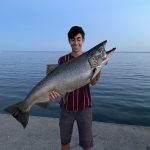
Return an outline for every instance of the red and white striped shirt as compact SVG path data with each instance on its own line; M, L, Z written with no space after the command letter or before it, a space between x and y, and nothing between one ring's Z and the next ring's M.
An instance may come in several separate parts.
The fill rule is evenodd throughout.
M66 103L64 105L63 98L61 99L60 103L60 107L65 109L68 110L82 110L88 107L91 107L92 105L91 98L90 89L90 85L88 84L84 86L69 93L68 95L68 99ZM72 59L75 58L75 57L71 55L71 53L68 54L59 58L58 62L59 64L63 64L63 63L67 62Z

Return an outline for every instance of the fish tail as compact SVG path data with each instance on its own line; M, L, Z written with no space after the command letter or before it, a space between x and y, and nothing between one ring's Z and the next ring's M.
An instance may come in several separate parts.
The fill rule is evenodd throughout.
M29 112L22 112L21 109L21 105L24 103L23 102L19 103L18 103L7 107L3 110L11 114L15 119L21 123L24 128L25 128L28 123L29 117Z

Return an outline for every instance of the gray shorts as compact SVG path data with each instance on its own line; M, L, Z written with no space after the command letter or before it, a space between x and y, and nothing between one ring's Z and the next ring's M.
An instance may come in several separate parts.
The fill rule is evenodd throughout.
M76 119L78 128L79 136L79 145L85 149L89 148L93 146L92 126L92 108L85 108L84 110L80 111L70 111L63 109L61 109L60 116L59 124L60 128L60 130L61 144L66 145L64 144L69 144L71 141L71 137L73 129L74 122Z

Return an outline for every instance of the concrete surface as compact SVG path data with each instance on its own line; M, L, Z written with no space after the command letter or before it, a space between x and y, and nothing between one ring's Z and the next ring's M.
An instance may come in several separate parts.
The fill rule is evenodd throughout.
M20 123L17 122L12 116L4 114L0 114L0 150L60 150L59 127L58 119L51 118L45 117L36 117L30 116L30 120L25 130ZM94 150L150 150L150 127L136 126L107 123L97 122L93 122L93 124ZM75 123L72 139L71 146L72 150L81 150L81 149L78 145L78 136L77 127Z

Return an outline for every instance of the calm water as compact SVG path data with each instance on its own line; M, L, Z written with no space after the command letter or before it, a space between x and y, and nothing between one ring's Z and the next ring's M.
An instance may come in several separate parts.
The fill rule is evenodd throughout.
M91 91L93 100L93 120L98 121L110 122L132 124L150 126L150 53L114 53L108 64L102 71L101 78L96 86L92 87ZM44 77L46 70L46 64L57 63L58 58L67 52L21 52L12 51L8 52L0 52L0 113L4 113L3 108L9 105L23 100L24 98L34 85ZM47 110L34 106L31 111L31 115L57 117L59 117L59 100L55 101Z

